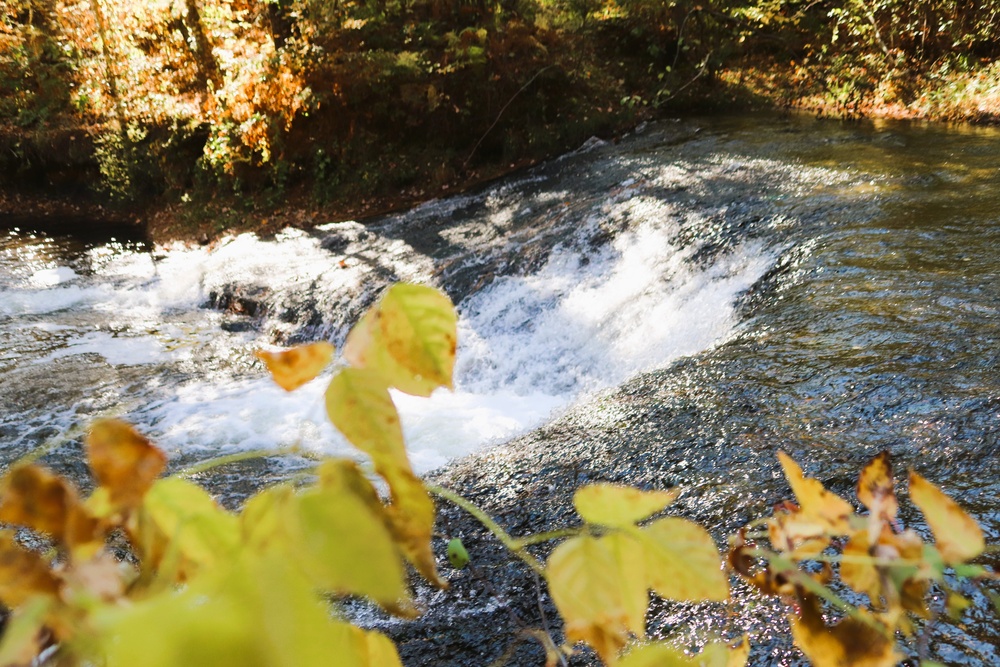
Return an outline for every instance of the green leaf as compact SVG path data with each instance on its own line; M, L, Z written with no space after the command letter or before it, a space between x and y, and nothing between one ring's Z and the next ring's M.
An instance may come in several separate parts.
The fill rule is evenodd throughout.
M991 572L984 567L979 565L960 564L953 568L956 575L963 578L973 579L991 575Z
M427 397L438 387L451 387L457 340L457 313L446 295L430 287L408 284L397 284L390 288L376 305L364 315L348 336L343 352L345 359L357 368L366 368L383 375L386 383L404 392Z
M405 615L414 615L406 584L402 555L395 544L384 509L374 490L352 461L334 460L323 464L320 470L320 483L298 494L286 485L269 488L248 501L240 517L245 543L254 552L276 554L299 568L316 589L338 594L367 596L389 610Z
M577 490L573 497L574 506L583 519L589 523L610 526L623 527L632 525L663 509L674 501L679 494L677 490L665 491L645 491L632 487L603 483L586 485Z
M240 541L238 522L235 516L221 508L207 492L195 484L181 478L167 478L156 481L146 494L131 530L137 546L141 552L144 568L148 565L157 566L171 550L175 550L180 559L177 576L183 580L199 568L227 564L236 552Z
M665 598L682 601L723 601L729 598L728 578L722 570L720 557L714 542L706 530L693 522L679 518L667 517L655 521L638 532L645 557L651 586L656 593Z

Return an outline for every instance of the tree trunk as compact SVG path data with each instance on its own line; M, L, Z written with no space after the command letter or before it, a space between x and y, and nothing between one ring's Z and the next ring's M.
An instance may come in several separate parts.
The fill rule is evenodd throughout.
M194 37L195 47L195 58L201 82L207 91L210 83L213 89L219 89L221 78L218 66L213 53L211 44L205 32L198 6L197 0L185 0L186 20L189 32Z

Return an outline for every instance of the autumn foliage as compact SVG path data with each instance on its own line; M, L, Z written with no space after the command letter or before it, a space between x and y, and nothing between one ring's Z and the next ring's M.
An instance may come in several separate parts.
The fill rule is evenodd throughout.
M646 638L646 619L652 595L670 600L727 604L734 577L788 602L791 637L817 667L891 667L901 659L896 637L913 637L922 621L939 613L928 601L934 589L946 592L949 614L958 617L969 602L949 586L954 577L974 581L995 576L972 561L986 549L982 530L955 502L916 472L909 473L909 498L922 511L934 541L900 525L895 484L888 456L883 452L862 469L856 491L864 513L811 478L785 453L777 455L795 498L731 537L725 559L707 530L686 518L664 515L678 495L678 489L648 490L598 482L577 489L572 503L583 524L556 534L513 538L468 501L418 479L410 465L390 389L422 396L451 385L457 335L455 310L445 295L426 286L398 285L387 291L351 332L325 393L329 419L372 465L372 472L352 459L320 461L306 483L272 485L248 500L239 512L228 512L183 474L164 477L165 454L125 422L106 418L91 425L85 451L97 487L83 499L68 481L32 463L15 464L0 480L0 521L12 527L0 533L0 599L11 611L0 646L0 665L27 665L48 646L56 649L62 664L145 665L328 665L380 667L400 664L390 639L330 616L330 604L345 596L363 596L402 618L417 615L407 564L435 586L448 587L432 545L436 495L471 512L544 581L563 622L563 640L540 628L534 633L554 666L585 643L609 666L743 667L748 661L754 638L709 642L697 652ZM259 352L276 382L289 391L317 379L334 358L334 348L323 341L280 352ZM450 541L446 553L452 567L465 567L471 558L459 540ZM553 539L563 540L541 561L528 547ZM126 537L129 553L111 549L109 538ZM844 601L844 586L867 601L861 604Z

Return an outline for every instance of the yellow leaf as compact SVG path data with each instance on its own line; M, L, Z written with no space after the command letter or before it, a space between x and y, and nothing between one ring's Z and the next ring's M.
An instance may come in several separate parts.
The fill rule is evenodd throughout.
M401 664L392 643L377 633L367 632L330 618L327 604L314 594L311 583L279 556L256 558L244 557L197 578L180 591L170 590L126 608L106 607L94 615L104 664L109 667L142 665L146 667L213 667L219 665L267 665L271 667L326 667L332 664L345 667L397 667Z
M130 425L117 419L101 419L92 425L86 439L86 449L90 467L99 484L107 490L109 503L115 507L131 509L139 505L144 495L166 467L166 455Z
M408 597L402 558L382 517L376 514L360 499L350 494L324 489L313 489L300 494L297 499L296 510L304 553L310 557L300 561L315 583L324 589L335 593L365 595L390 610L396 610L412 606L404 602Z
M982 553L985 547L985 540L981 529L975 521L950 498L934 485L914 471L910 471L910 495L912 500L922 511L934 535L937 547L946 564L953 565L965 562L974 558Z
M873 605L878 605L882 595L881 574L871 559L873 550L867 531L861 530L852 535L843 550L843 555L847 557L841 565L840 573L843 581L857 592L867 594Z
M784 453L779 451L778 457L804 516L814 521L823 528L825 534L831 536L847 534L850 530L848 521L853 512L851 505L835 494L825 489L818 480L804 477L802 470L797 463Z
M630 650L621 660L620 667L744 667L749 654L749 644L744 636L743 642L735 649L720 643L708 644L700 654L688 655L678 648L666 642L658 642L638 645Z
M663 509L676 499L679 491L645 491L632 487L603 483L586 485L577 490L573 497L574 506L583 519L589 523L611 526L623 527L634 524Z
M662 597L673 600L699 602L704 601L723 601L729 598L729 581L722 569L720 556L713 540L704 528L688 520L672 517L667 517L655 521L638 532L645 557L649 581L652 589Z
M448 584L439 577L430 543L435 516L434 504L423 485L413 472L406 453L398 414L381 375L366 369L345 368L332 379L326 393L326 408L331 421L352 444L371 456L376 470L387 482L391 495L391 505L387 510L395 536L408 560L430 581L442 587Z
M276 383L287 391L292 391L312 380L329 364L333 357L334 347L330 343L323 341L303 345L279 352L257 351L255 355L264 362Z
M336 374L331 381L325 396L327 413L335 427L355 446L373 458L374 464L395 467L404 466L409 468L398 413L382 377L374 371L346 367Z
M604 535L599 539L612 555L615 565L614 574L618 582L622 608L624 612L623 622L626 629L640 639L645 636L645 618L649 602L649 579L642 547L634 537L620 532Z
M746 667L749 660L750 646L749 638L744 635L739 645L735 647L727 647L727 659L724 667Z
M388 482L391 492L391 503L387 509L395 539L412 565L430 582L445 589L449 583L440 577L437 571L436 562L430 542L435 519L435 508L434 503L420 479L409 469L396 468L379 471Z
M895 667L903 656L896 652L894 639L890 629L881 625L871 614L863 610L858 611L869 619L869 623L850 617L832 626L827 626L823 620L819 604L814 596L806 596L800 599L801 617L790 617L791 630L794 642L816 667Z
M397 284L390 288L376 305L364 315L348 336L344 349L344 356L353 366L372 370L382 375L388 384L404 392L427 397L438 387L451 387L457 339L457 315L448 297L439 291L429 287L409 284Z
M227 563L234 555L239 545L239 529L236 517L218 506L212 497L197 485L179 478L165 478L156 482L145 496L142 506L129 525L134 543L141 552L143 568L158 568L172 548L179 558L177 577L184 580L201 568Z
M779 511L767 521L769 539L774 548L798 559L807 559L820 553L830 544L830 540L827 536L828 530L828 523L806 515L800 511L789 512L785 511Z
M898 511L898 503L895 495L891 464L889 458L888 452L884 451L879 454L863 468L860 474L857 489L858 498L869 510L872 516L883 522L891 522L896 518Z
M402 556L396 547L381 504L370 485L353 463L348 461L332 461L324 464L320 472L321 484L297 494L288 486L272 487L248 501L240 517L247 546L256 551L278 554L299 568L317 589L344 595L365 595L391 611L412 615L413 609L406 586Z
M53 574L49 565L39 554L27 550L17 543L11 531L0 531L0 601L9 608L16 608L36 597L52 597L58 593L59 583Z
M662 642L656 642L636 646L627 652L620 662L620 667L699 667L703 664L672 645Z
M104 534L99 522L91 516L80 501L74 488L65 480L38 466L25 465L16 467L9 471L0 484L0 522L22 526L47 534L70 548L86 550L90 556L103 542Z
M590 536L579 536L568 540L559 545L549 557L545 572L552 599L564 620L567 640L571 642L583 641L590 645L607 665L616 665L618 652L625 646L629 636L629 621L634 603L623 598L628 591L623 590L619 577L621 569L607 542ZM648 596L644 587L642 594Z

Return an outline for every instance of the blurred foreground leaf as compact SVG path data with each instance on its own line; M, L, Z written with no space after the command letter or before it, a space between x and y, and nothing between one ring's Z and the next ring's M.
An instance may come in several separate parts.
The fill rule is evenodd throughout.
M292 391L312 380L329 364L333 357L334 347L330 343L323 341L303 345L279 352L258 351L254 354L264 362L276 383L287 391Z

